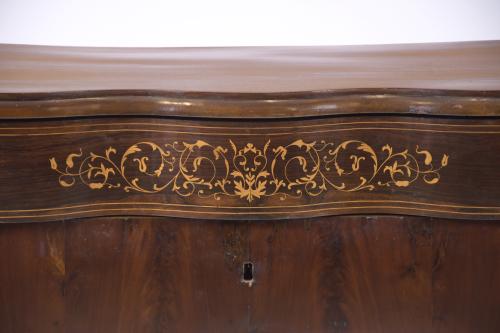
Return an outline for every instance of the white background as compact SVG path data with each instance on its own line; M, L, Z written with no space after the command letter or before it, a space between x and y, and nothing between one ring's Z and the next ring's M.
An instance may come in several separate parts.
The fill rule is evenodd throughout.
M142 0L138 1L124 0L0 0L0 43L100 46L229 46L252 45L322 45L400 43L500 39L500 0L364 0L306 0L302 1L262 0L234 0L198 1L188 0L164 1Z

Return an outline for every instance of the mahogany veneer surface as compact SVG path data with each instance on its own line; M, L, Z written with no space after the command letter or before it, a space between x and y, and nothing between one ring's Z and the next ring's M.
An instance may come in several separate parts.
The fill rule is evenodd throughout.
M496 332L500 324L498 313L500 298L498 291L500 228L496 222L460 221L414 217L367 217L327 217L315 219L280 221L238 222L165 218L94 218L89 220L5 225L0 229L0 256L3 268L0 272L0 318L3 332ZM255 282L251 287L240 283L241 263L251 259L256 265Z
M397 88L453 90L500 90L500 72L498 55L500 51L500 41L479 41L477 42L358 46L278 47L182 48L97 48L9 45L1 45L0 88L1 92L46 92L100 90L121 90L125 89L197 92L252 93L268 93L302 91L317 91L366 88Z
M500 72L500 41L481 42L349 47L204 48L154 49L74 48L0 44L0 332L301 332L500 332Z

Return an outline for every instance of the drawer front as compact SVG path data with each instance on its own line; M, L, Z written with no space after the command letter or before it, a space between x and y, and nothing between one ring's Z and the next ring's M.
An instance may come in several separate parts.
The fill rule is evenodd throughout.
M466 120L434 117L364 116L280 121L237 121L231 120L217 121L141 118L105 118L41 121L4 121L0 127L0 181L2 185L0 218L2 222L39 221L67 218L115 215L140 215L227 219L272 219L344 214L376 214L383 213L477 219L494 219L500 217L500 120L483 118Z
M8 268L0 272L2 302L0 316L8 331L73 332L115 331L134 332L204 332L207 327L218 332L302 332L497 331L500 324L495 316L500 294L497 290L499 230L498 222L477 219L499 219L499 181L500 121L496 119L461 119L362 116L282 121L198 121L181 119L119 118L3 122L0 131L1 222L6 222L0 231L1 260ZM250 284L244 281L243 264L251 262L255 270ZM362 214L357 216L319 217L319 215ZM216 221L223 219L256 219L260 221ZM31 320L17 320L29 312ZM396 214L400 216L375 216L371 214ZM14 223L52 221L44 223Z
M220 221L197 219L187 224L185 219L137 217L94 218L30 224L5 224L0 226L0 260L6 269L0 270L0 295L7 302L0 302L0 319L3 333L29 332L72 333L105 332L168 332L191 333L212 332L227 333L254 332L322 333L331 332L498 332L500 328L498 313L500 265L500 226L497 222L438 219L417 217L381 216L377 217L344 216L274 221ZM242 265L249 260L254 264L253 284L242 283Z

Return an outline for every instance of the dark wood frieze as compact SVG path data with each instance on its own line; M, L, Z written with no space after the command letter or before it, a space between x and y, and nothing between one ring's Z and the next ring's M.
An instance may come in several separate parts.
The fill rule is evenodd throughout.
M498 167L500 146L500 121L496 119L454 119L364 116L358 117L262 122L244 122L109 118L103 119L27 122L5 122L0 126L1 180L1 221L40 221L58 218L109 215L143 215L197 217L232 219L288 218L361 213L375 214L382 213L481 219L492 219L500 217L500 176Z

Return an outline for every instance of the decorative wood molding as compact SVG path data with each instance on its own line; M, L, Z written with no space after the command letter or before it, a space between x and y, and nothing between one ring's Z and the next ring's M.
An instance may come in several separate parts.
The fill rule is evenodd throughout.
M280 93L235 93L213 92L184 92L149 90L91 91L76 91L41 93L0 93L0 119L31 119L109 116L127 116L156 117L160 116L217 119L226 118L265 119L313 117L323 116L380 114L393 115L403 115L468 116L472 117L491 116L500 116L500 91L477 91L422 89L366 89L362 88L321 91L311 91Z

